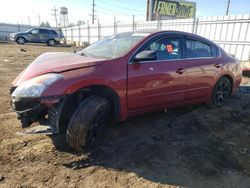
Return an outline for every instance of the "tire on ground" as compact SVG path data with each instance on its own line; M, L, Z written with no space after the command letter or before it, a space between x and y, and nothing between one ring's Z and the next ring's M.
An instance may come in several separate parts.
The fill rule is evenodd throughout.
M56 41L54 39L50 39L47 41L47 45L50 46L55 46L56 45Z
M79 151L81 151L84 147L88 145L89 146L94 143L98 137L98 136L102 131L107 123L109 116L110 106L109 102L105 99L98 96L90 96L82 102L80 104L73 114L68 125L66 135L67 143L73 148ZM94 141L90 139L92 134Z
M220 107L224 106L225 101L231 94L231 87L232 87L230 82L228 78L224 77L221 77L217 82L214 87L212 95L212 105L216 107ZM226 95L225 96L222 102L221 103L217 101L218 89L219 88L221 83L227 84L230 87L226 90L228 90L228 94Z
M16 43L21 44L25 44L26 41L24 37L19 37L16 39Z

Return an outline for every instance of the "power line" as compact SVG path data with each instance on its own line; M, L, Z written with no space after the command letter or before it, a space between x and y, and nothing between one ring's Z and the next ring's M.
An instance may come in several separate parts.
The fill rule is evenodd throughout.
M126 10L130 10L138 12L145 12L142 10L138 10L137 8L137 10L133 8L129 7L124 7L123 5L123 7L118 5L106 2L102 0L98 0L101 2L110 6L116 7L117 8L122 9L128 11Z
M117 12L112 13L109 11L102 9L101 10L97 10L98 13L110 15L115 16L126 17L134 15L139 16L145 16L145 14L141 14L127 13L115 13ZM99 6L98 8L100 8Z
M113 14L111 12L115 13L115 15L132 15L136 13L133 12L129 13L131 12L125 12L117 10L110 9L105 7L106 8L98 6L96 7L107 12L110 14ZM138 13L137 15L139 15Z

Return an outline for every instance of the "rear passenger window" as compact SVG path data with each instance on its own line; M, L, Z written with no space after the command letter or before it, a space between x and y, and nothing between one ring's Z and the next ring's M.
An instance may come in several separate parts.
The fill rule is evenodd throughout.
M212 50L211 46L205 43L195 40L186 39L186 48L187 46L186 52L187 58L192 58L207 57L211 57L216 56L216 52L212 52Z
M50 31L53 35L57 35L57 32L53 30L50 30Z
M40 29L39 32L41 34L48 34L48 31L44 29Z

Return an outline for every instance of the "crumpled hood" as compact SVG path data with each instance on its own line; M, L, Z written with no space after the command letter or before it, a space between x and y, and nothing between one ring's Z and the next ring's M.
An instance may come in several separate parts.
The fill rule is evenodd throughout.
M107 60L103 59L100 59L89 57L78 55L73 53L57 52L48 52L41 55L32 62L18 77L14 80L12 84L16 86L25 81L40 75L48 73L58 73L73 69L83 68L88 67L94 66L102 64Z

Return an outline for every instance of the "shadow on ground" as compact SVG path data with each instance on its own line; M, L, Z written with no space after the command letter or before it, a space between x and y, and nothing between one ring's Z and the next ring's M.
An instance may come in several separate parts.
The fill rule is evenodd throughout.
M171 184L185 186L190 186L191 178L194 183L194 178L201 179L215 180L227 176L234 174L245 177L242 187L250 184L250 163L244 163L248 165L242 165L242 160L249 157L249 153L243 152L242 147L249 148L250 138L250 82L245 81L236 96L231 98L223 108L217 108L205 104L175 109L165 112L159 112L138 116L116 125L110 125L108 129L92 149L88 149L83 153L77 153L67 146L63 135L51 137L58 151L69 152L78 155L87 155L84 159L62 164L66 167L75 170L86 168L92 166L101 166L107 169L115 169L119 171L134 172L139 176L154 182L165 184Z
M100 166L115 169L120 171L133 172L139 176L154 182L158 182L164 184L173 184L185 186L189 185L190 179L194 177L218 178L222 175L230 173L249 174L250 167L246 167L242 166L235 153L230 149L238 144L233 141L238 136L244 131L250 133L250 128L245 124L239 124L243 117L249 117L250 113L250 107L243 114L237 102L241 96L237 96L236 98L232 99L230 105L220 109L218 109L205 105L181 108L166 112L154 113L135 117L125 122L110 126L108 130L103 135L99 142L91 149L86 150L84 155L88 156L86 159L65 163L64 166L75 170L92 166ZM69 148L65 142L64 135L53 137L54 144L61 151L73 153L75 152ZM231 116L236 116L232 122ZM250 142L249 137L246 141ZM247 123L250 123L249 119Z

